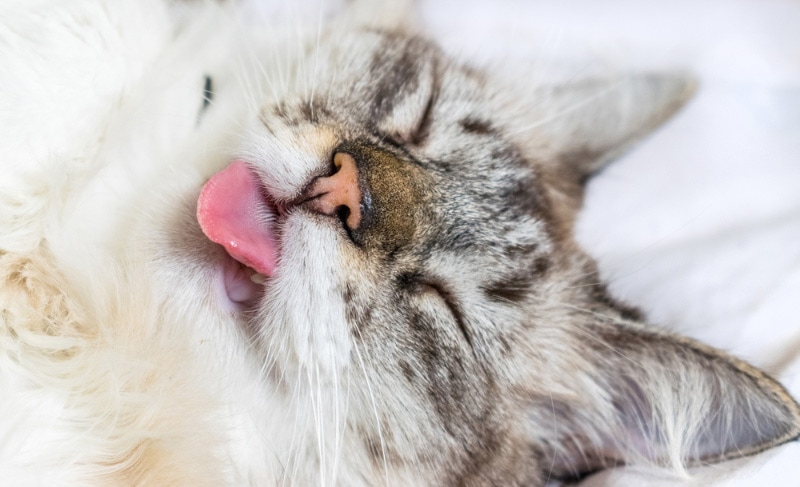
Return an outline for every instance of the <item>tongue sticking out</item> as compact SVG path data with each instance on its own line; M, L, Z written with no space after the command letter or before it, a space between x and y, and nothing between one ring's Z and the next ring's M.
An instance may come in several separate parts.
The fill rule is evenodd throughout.
M235 161L225 169L215 174L203 187L198 202L197 217L202 230L210 240L223 246L232 258L266 276L271 276L275 270L277 258L277 243L272 221L275 212L264 198L257 176L241 161Z

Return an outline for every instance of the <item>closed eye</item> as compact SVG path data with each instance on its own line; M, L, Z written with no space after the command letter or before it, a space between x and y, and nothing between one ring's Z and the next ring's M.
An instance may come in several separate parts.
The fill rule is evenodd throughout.
M213 101L214 95L214 90L213 81L211 77L205 74L204 78L202 94L202 104L198 114L198 123L209 107Z
M429 134L432 123L432 113L437 92L433 91L426 104L421 117L415 129L410 133L409 142L415 145L422 145L426 140Z
M445 286L433 281L431 282L420 282L417 288L420 294L425 293L430 293L437 296L447 307L457 324L462 334L470 347L473 347L472 337L464 319L463 312L452 294Z
M409 151L406 146L418 146L424 144L429 134L432 123L432 113L435 100L435 94L432 94L429 98L415 127L406 134L396 132L386 133L375 133L374 135L383 142L404 152L405 154L410 155Z

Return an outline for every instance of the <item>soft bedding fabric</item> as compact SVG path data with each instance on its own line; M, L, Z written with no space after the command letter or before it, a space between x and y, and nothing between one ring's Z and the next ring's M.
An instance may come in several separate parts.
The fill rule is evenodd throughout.
M760 0L642 2L630 0L587 0L466 3L442 0L425 2L425 19L452 49L505 60L505 65L537 57L555 65L569 59L572 67L603 69L682 67L696 73L701 83L696 97L673 121L591 181L578 231L581 242L599 261L603 276L617 295L645 309L653 322L732 352L771 372L800 398L800 128L800 2ZM800 444L792 443L758 457L691 471L692 479L676 479L625 469L610 470L585 480L581 486L800 486Z

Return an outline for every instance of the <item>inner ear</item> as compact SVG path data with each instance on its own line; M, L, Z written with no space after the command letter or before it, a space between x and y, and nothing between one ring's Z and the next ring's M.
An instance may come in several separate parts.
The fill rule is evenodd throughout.
M800 407L781 385L763 372L740 360L692 340L663 333L639 324L622 323L588 326L581 334L583 363L588 364L571 399L560 399L540 406L543 410L533 417L547 418L547 408L558 412L558 428L548 425L540 425L545 430L558 431L551 440L555 453L550 460L556 473L570 477L620 463L641 463L671 466L679 470L688 466L711 463L752 454L797 438L800 434Z

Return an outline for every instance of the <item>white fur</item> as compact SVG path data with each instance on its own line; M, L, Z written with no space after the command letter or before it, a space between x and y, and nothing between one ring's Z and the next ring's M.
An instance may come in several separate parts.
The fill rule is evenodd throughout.
M343 318L311 328L290 326L283 330L292 342L274 353L295 353L301 368L283 373L301 374L310 388L296 391L290 404L273 398L239 346L243 338L231 327L224 310L202 304L195 310L185 303L197 303L196 289L213 288L216 275L208 270L187 268L165 256L163 268L147 269L148 240L159 241L147 222L162 208L167 208L225 163L223 148L241 143L228 127L253 116L268 92L262 70L257 46L275 47L253 39L265 35L229 9L208 7L207 20L184 25L163 3L86 0L78 2L18 2L0 7L0 76L0 144L4 151L0 169L0 276L5 280L25 265L28 289L0 288L3 346L0 355L0 377L4 398L0 405L0 476L7 485L107 485L125 465L153 470L141 474L140 482L167 482L183 485L240 485L272 479L311 484L353 475L339 464L340 452L354 449L342 443L342 418L348 407L374 409L374 403L331 405L341 399L320 395L314 384L337 377L349 345L342 309L331 309L330 289L298 289L298 282L334 282L330 279L302 279L302 263L286 262L283 313L291 319L285 325L317 322L313 315ZM296 138L297 160L280 166L294 172L273 174L276 188L298 187L308 176L302 159L318 160L318 154L302 155L311 144ZM215 90L227 101L198 127L203 78L214 74ZM337 263L335 256L311 237L307 243L315 276ZM163 467L139 457L141 442L162 442ZM319 307L309 310L305 300L292 304L291 296L310 293ZM287 155L285 148L275 155L262 143L256 161ZM172 296L170 312L144 296ZM60 329L51 332L43 328L43 310ZM306 471L318 453L322 455L318 471ZM227 57L239 42L241 58ZM318 446L307 446L306 437L317 437ZM175 282L174 275L192 277Z

